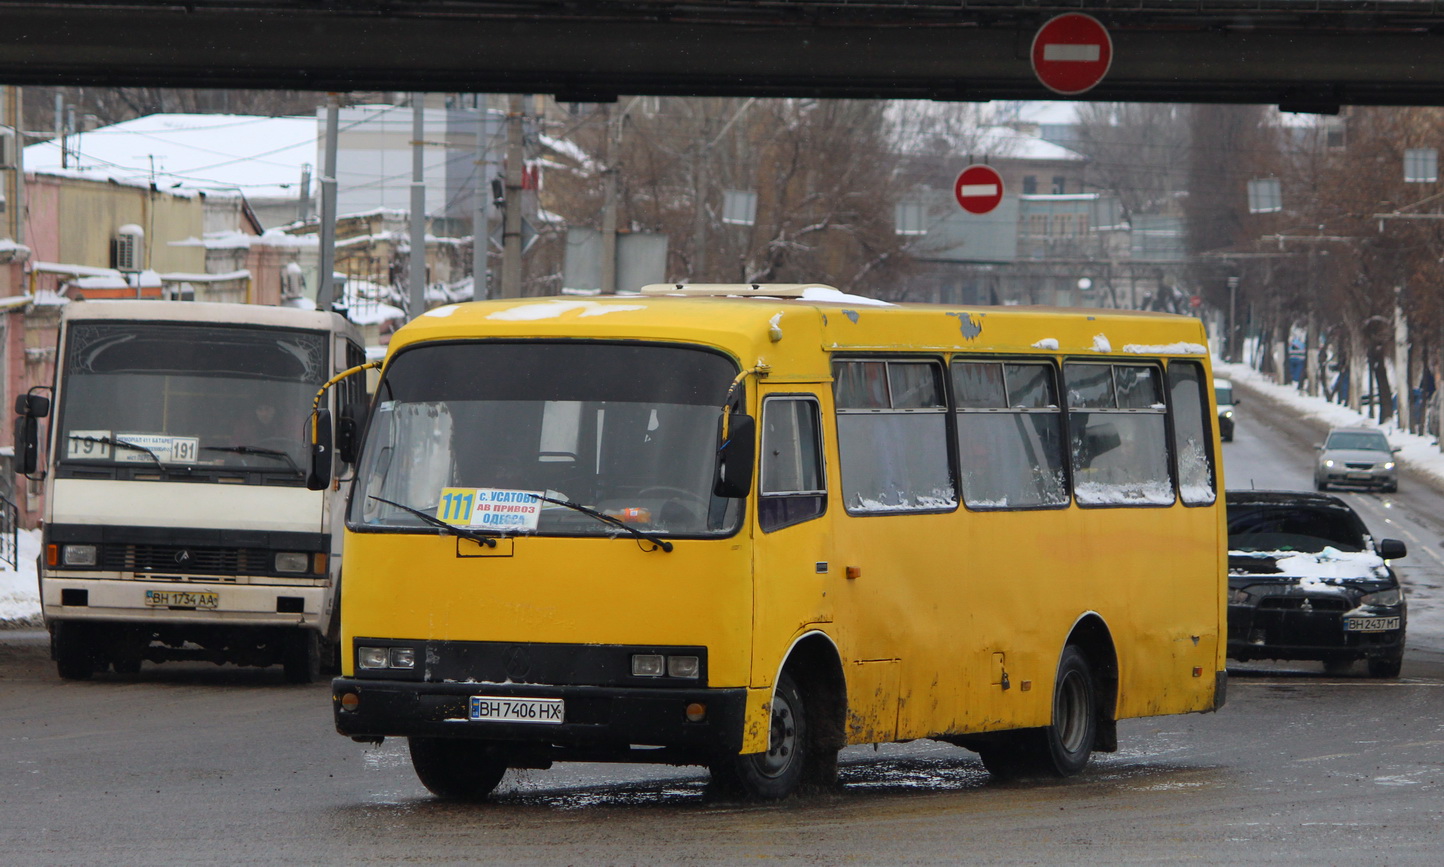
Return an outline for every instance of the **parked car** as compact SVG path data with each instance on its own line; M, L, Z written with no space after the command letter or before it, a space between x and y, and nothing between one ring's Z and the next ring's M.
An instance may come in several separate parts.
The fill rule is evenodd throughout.
M1366 660L1370 676L1384 678L1399 676L1408 621L1405 594L1389 562L1406 556L1406 545L1395 539L1376 540L1353 509L1337 496L1304 492L1229 491L1225 495L1229 545L1228 658L1242 661L1261 659L1322 661L1327 671L1340 673L1360 659Z
M1238 401L1235 397L1232 382L1224 379L1214 379L1220 436L1223 441L1232 441L1234 433L1234 412Z
M1392 447L1383 433L1377 429L1362 427L1333 428L1323 443L1315 445L1318 452L1314 477L1316 490L1325 491L1331 485L1371 488L1386 492L1398 491L1398 469L1395 455L1400 449Z

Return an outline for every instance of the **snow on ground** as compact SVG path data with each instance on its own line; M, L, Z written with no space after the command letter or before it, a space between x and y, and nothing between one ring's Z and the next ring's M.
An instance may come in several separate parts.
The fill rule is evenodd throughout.
M1434 488L1444 490L1444 453L1435 437L1408 433L1392 422L1380 425L1364 414L1321 398L1305 395L1292 386L1275 384L1272 379L1246 365L1214 362L1215 377L1241 382L1303 416L1317 420L1329 426L1356 426L1373 427L1384 431L1393 446L1399 447L1403 482L1417 479ZM1408 643L1415 648L1444 649L1444 596L1434 579L1444 562L1432 545L1421 546L1410 542L1410 556L1397 565L1407 588L1408 610ZM1365 518L1376 537L1386 537L1389 533ZM1416 571L1420 579L1411 581L1410 571Z
M36 570L36 561L40 548L40 531L19 530L17 537L17 567L12 569L8 563L0 562L0 627L11 625L38 625L40 621L40 608Z
M1409 475L1428 477L1425 481L1433 487L1444 488L1444 455L1435 437L1408 433L1392 422L1380 426L1366 415L1322 398L1305 395L1294 387L1274 383L1271 377L1262 374L1243 364L1233 364L1214 361L1215 377L1247 383L1249 387L1262 392L1272 399L1287 406L1302 416L1315 419L1331 427L1342 426L1376 427L1383 431L1393 445L1402 449L1400 453L1401 465Z

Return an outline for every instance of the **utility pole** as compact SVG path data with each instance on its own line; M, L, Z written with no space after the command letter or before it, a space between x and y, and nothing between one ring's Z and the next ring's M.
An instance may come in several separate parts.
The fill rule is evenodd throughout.
M616 294L617 259L618 161L620 154L620 140L625 111L613 116L608 107L608 134L606 142L606 166L604 170L604 205L602 226L601 293L607 295Z
M473 207L473 254L472 271L474 300L484 300L490 296L488 260L490 245L490 227L493 205L491 181L493 171L490 156L490 127L485 95L477 94L476 99L477 120L474 163L476 180Z
M324 157L320 181L322 190L319 234L320 256L316 297L317 309L330 312L334 301L335 241L337 214L337 163L339 124L339 94L331 93L327 104Z
M426 252L425 227L426 219L426 190L424 178L425 118L425 97L423 93L412 93L413 122L412 127L412 177L410 193L410 253L408 259L409 304L407 320L411 320L425 312Z
M522 190L525 153L523 141L524 97L514 93L509 99L507 119L507 146L505 172L505 205L503 215L503 254L501 288L501 298L521 298L522 256L521 234L522 220Z
M1239 280L1237 276L1231 276L1226 279L1229 292L1229 310L1227 347L1226 358L1231 362L1236 362L1240 359L1237 350L1237 340L1236 297Z

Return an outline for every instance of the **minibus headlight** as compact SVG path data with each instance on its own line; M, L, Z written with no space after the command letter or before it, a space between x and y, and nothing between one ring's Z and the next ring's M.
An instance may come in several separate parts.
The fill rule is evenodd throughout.
M1335 465L1335 461L1332 459L1328 459L1323 462L1325 467L1329 468L1333 468Z
M694 678L698 677L700 669L699 657L695 656L668 656L667 661L668 676L682 678Z
M289 573L302 573L307 571L309 567L309 557L306 553L296 552L282 552L276 554L274 563L275 571Z
M1234 412L1231 410L1226 410L1223 414L1224 418L1232 419Z
M392 647L389 651L389 667L397 669L415 669L415 652L414 648L408 647Z
M631 658L631 672L633 677L662 677L666 670L665 656L658 654L634 654Z
M1388 461L1383 464L1383 468L1386 470L1393 470L1396 465L1394 461Z
M97 561L97 550L95 545L76 545L68 544L63 546L63 557L65 565L74 566L95 566Z
M359 668L371 670L388 668L391 648L362 646L357 648L357 662Z

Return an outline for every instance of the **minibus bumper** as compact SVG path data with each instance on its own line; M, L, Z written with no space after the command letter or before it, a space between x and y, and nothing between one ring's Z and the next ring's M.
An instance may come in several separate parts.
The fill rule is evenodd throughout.
M333 680L333 708L337 732L364 741L391 736L454 737L513 744L518 750L557 760L639 761L639 751L652 750L658 762L687 763L720 754L740 753L748 692L746 688L709 689L564 686L390 681L341 677ZM563 721L546 723L473 720L471 710L473 696L491 699L562 699Z

